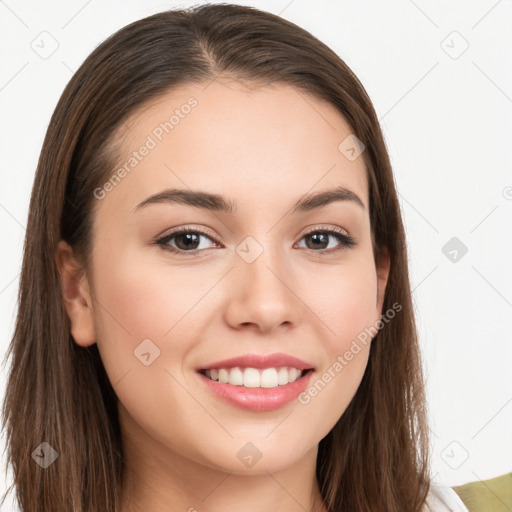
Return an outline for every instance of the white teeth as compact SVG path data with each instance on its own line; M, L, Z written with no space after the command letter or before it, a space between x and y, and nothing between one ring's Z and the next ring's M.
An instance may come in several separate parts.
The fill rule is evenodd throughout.
M261 372L261 387L268 388L278 387L278 376L276 368L269 368L265 369Z
M246 368L243 373L244 377L244 386L247 387L260 387L260 374L259 370L252 368Z
M218 378L219 382L224 383L228 383L229 381L229 374L227 370L225 369L219 369Z
M301 374L302 373L298 370L294 368L290 368L289 375L288 380L289 378L289 382L293 382L299 378Z
M232 385L242 386L252 388L260 387L265 388L272 388L294 382L302 375L302 371L292 367L269 368L263 369L233 367L235 368L229 368L211 369L205 371L206 376L221 383L228 383Z
M283 367L279 369L278 376L278 384L280 385L284 385L288 383L289 382L288 379L289 372L287 368L285 367Z
M233 368L229 373L229 384L234 385L244 385L244 375L242 371L237 367L238 368Z

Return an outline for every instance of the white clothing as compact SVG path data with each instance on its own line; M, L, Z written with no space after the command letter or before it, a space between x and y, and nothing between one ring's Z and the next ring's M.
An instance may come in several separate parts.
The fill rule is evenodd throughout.
M467 508L462 501L456 492L450 487L437 484L431 482L430 491L427 498L427 504L431 512L469 512Z

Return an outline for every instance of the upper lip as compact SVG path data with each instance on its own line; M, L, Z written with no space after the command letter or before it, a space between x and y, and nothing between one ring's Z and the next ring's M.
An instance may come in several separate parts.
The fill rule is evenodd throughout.
M275 367L275 368L287 366L295 368L299 370L313 369L313 365L300 359L284 353L275 353L267 355L253 354L248 354L236 357L213 362L198 368L197 371L201 371L214 368L250 367L260 369Z

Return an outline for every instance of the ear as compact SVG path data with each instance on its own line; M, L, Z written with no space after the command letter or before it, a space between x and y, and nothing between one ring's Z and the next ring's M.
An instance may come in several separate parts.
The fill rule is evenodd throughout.
M377 310L379 319L382 314L382 311L385 293L386 288L389 275L390 265L390 260L389 251L386 247L379 252L377 259L376 267L377 279Z
M55 254L56 262L60 277L61 289L66 310L71 323L71 333L73 338L78 345L85 347L92 345L96 342L96 335L93 318L92 302L89 283L83 268L74 257L72 248L65 242L61 240L59 243Z

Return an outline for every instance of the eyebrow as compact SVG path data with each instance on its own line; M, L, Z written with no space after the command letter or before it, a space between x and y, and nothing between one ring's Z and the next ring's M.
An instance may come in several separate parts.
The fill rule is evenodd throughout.
M133 209L133 213L151 204L172 203L187 205L209 211L233 214L237 211L237 203L219 194L197 191L181 189L168 189L146 198ZM358 205L366 211L366 207L357 194L342 186L341 186L311 194L307 194L299 198L292 208L291 213L304 212L308 212L320 208L337 201L349 201Z

